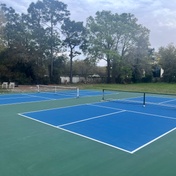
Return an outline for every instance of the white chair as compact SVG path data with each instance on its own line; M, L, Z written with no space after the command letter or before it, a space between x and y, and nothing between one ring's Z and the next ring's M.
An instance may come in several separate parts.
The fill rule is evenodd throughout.
M2 84L2 88L6 88L7 90L8 86L8 82L3 82Z
M9 85L9 89L14 89L15 85L15 83L14 82L10 82Z

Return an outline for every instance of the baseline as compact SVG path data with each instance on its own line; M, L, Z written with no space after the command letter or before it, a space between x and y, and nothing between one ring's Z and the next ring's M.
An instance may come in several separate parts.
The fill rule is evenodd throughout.
M127 153L132 154L134 153L130 151L129 151L114 145L112 145L108 143L98 140L97 139L86 136L79 133L74 132L70 130L60 127L56 127L59 129L63 131L68 132L75 135L88 139L92 141L94 141L101 144L114 148Z

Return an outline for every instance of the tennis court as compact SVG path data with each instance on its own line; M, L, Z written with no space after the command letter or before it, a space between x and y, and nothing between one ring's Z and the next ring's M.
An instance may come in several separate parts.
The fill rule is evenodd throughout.
M77 98L80 96L82 97L87 96L96 96L100 95L101 97L102 93L99 91L91 91L83 90L79 91L79 95L76 89L76 87L73 87L75 88L68 91L69 90L60 90L56 92L55 92L54 88L53 90L48 90L48 89L43 92L38 92L26 93L8 94L4 94L0 96L0 105L18 104L23 103L38 102L47 101L64 99Z
M1 140L3 144L1 147L1 171L2 175L32 175L75 175L113 175L111 176L120 175L124 176L131 175L166 175L171 175L176 172L174 162L176 155L176 147L175 143L176 135L176 100L175 96L167 95L154 95L139 93L116 92L108 90L106 91L84 90L80 90L78 99L72 95L53 94L45 92L41 93L14 94L4 95L0 95L1 104L0 109L2 113L1 119Z
M175 109L162 108L162 110L160 105L151 105L151 103L158 103L163 105L165 103L171 102L176 104L176 99L157 97L148 97L150 104L145 107L139 104L138 106L134 105L134 107L128 103L127 105L123 103L117 102L105 102L90 104L73 106L69 107L52 109L26 113L19 114L23 116L52 126L78 135L124 151L131 153L135 152L152 142L158 139L166 134L175 130L176 126L176 116ZM135 101L139 98L130 98L131 101Z

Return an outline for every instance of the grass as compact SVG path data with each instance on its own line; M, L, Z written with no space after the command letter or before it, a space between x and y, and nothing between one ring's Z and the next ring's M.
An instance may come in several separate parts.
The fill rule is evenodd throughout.
M172 94L176 94L176 83L138 83L134 84L77 84L76 86L80 87L82 89L96 89L100 90L105 89L111 89L120 90L129 91L146 92L159 93ZM0 93L9 93L14 91L3 89L0 88ZM27 91L27 87L29 87L29 91L31 91L30 88L32 86L23 86L26 91ZM15 89L19 89L19 90L16 90L16 92L20 91L20 88L21 86Z
M96 84L82 85L81 88L88 89L105 89L103 88L112 89L121 90L130 91L147 92L157 93L176 94L176 83L170 84L172 83L139 83L135 84Z

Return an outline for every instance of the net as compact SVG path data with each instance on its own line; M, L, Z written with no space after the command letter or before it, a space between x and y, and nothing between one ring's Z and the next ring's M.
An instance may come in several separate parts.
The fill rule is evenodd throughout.
M79 97L79 88L77 87L61 86L57 86L43 85L37 85L37 90L40 94L40 92L50 93L59 94L57 95L62 94L63 94L67 96L67 95L70 96L70 95L77 98Z
M145 93L137 92L122 91L118 90L108 89L103 89L103 93L102 98L103 101L109 101L125 103L138 104L144 105L145 106L146 101L145 96L146 94Z
M146 104L151 105L155 105L163 107L174 108L176 108L176 94L163 94L159 93L161 94L157 93L147 93L146 96Z
M111 101L123 103L138 104L140 104L144 106L147 105L155 105L159 106L172 108L176 108L176 94L168 94L154 93L150 93L129 91L125 91L108 89L103 89L103 93L102 98L103 101Z

